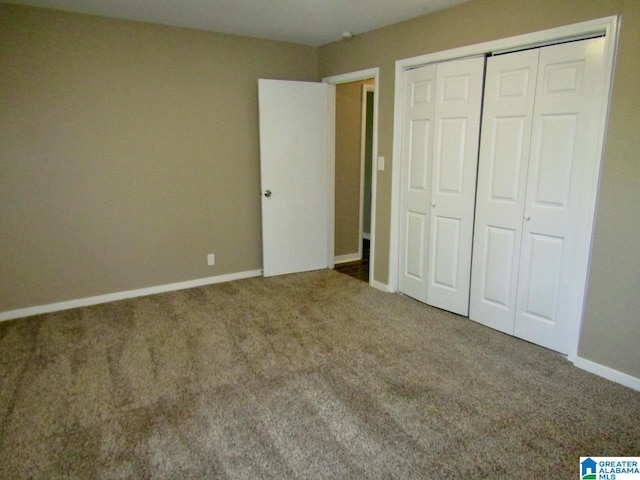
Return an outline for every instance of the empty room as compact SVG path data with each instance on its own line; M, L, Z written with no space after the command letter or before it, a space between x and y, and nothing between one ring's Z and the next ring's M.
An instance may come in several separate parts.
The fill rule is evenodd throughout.
M610 478L617 472L640 476L631 466L640 454L640 164L640 98L635 91L640 77L640 3L634 0L423 0L322 2L229 0L183 1L14 0L0 4L0 478L518 478L524 474L560 478Z

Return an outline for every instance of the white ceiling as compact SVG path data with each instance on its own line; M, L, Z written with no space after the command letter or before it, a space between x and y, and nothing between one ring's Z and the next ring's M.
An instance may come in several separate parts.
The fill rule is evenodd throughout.
M344 32L350 32L354 35L469 1L465 0L8 0L9 3L36 6L176 26L306 44L315 46L339 40Z

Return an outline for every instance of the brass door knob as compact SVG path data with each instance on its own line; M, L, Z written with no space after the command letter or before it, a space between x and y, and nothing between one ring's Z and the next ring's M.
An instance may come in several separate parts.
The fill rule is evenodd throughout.
M272 192L270 190L266 190L264 193L265 197L269 198L270 196L271 198Z

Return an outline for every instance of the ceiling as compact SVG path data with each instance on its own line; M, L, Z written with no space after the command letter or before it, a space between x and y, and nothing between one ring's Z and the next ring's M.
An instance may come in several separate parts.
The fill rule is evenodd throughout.
M342 39L343 31L354 35L463 3L470 0L8 0L9 3L34 6L183 27L292 42L316 46Z

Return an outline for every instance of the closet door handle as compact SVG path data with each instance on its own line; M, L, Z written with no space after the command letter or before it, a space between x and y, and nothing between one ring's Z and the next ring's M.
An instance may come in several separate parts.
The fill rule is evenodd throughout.
M436 203L434 202L432 202L431 205L432 208L435 208L436 207Z
M524 220L528 222L529 221L531 220L531 216L527 214L526 216L525 214Z

